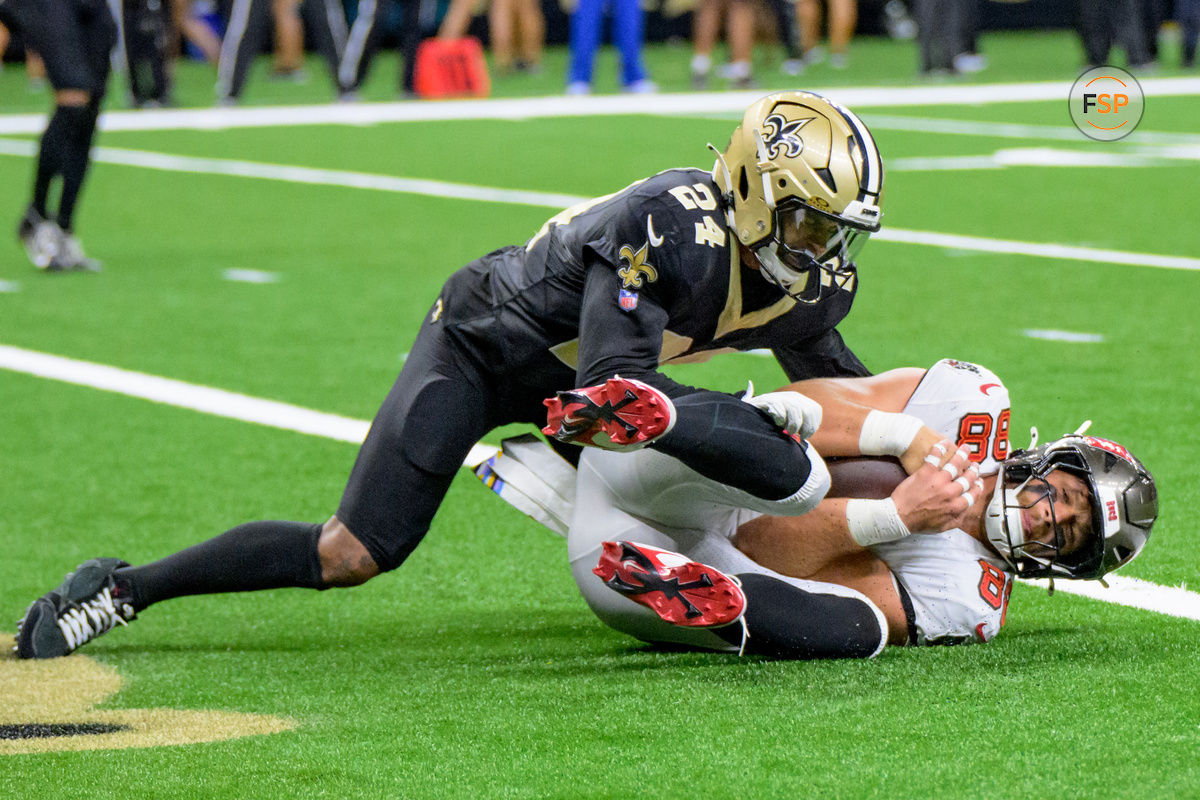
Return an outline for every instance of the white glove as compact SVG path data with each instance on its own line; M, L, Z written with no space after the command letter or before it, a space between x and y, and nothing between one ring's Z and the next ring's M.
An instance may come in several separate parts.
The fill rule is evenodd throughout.
M791 434L798 434L807 441L819 428L822 418L822 408L819 403L798 392L792 391L777 391L754 397L752 381L748 385L743 401L766 412L779 427Z

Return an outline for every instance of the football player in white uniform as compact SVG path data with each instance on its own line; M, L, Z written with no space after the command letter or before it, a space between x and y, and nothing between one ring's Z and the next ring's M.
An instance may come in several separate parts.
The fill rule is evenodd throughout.
M813 380L791 386L824 406L826 420L809 441L826 456L864 454L873 459L830 459L832 489L814 511L795 517L774 516L763 502L749 502L659 453L586 453L580 464L567 545L573 573L589 606L606 624L644 640L727 650L743 649L793 657L872 656L888 644L938 644L989 640L1002 626L1014 575L1095 579L1131 560L1143 547L1157 514L1156 486L1147 470L1119 444L1077 434L1010 456L1008 391L992 372L973 364L943 359L928 370L902 369L867 378ZM935 432L956 442L934 445L930 466L907 478L897 461L878 457L903 455L910 471L914 454L925 452Z

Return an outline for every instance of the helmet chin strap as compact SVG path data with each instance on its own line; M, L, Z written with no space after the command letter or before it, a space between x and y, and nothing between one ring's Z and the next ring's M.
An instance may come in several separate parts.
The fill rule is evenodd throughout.
M724 158L723 153L719 150L710 142L706 144L707 148L713 151L716 155L719 163L724 172L725 179L725 183L729 188L726 194L731 196L732 192L732 174Z
M724 184L727 188L722 195L725 202L725 217L726 227L732 234L734 239L738 239L733 213L733 203L734 199L733 186L733 177L722 152L710 143L705 145L717 155L717 161L724 173ZM716 164L714 164L714 180L716 180Z

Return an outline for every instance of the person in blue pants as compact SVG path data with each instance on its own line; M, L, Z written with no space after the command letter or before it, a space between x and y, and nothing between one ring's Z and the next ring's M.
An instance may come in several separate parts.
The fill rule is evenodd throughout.
M621 82L625 92L646 93L657 91L657 86L648 78L641 56L643 37L643 13L639 0L581 0L570 19L570 60L567 94L590 94L594 59L600 40L605 7L609 6L612 18L612 38L621 55L622 68Z

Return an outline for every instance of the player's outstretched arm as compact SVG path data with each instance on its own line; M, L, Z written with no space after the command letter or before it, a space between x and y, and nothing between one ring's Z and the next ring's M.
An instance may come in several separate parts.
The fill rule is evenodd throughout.
M810 438L813 444L825 458L861 456L890 456L898 458L908 474L916 473L929 449L943 437L914 417L901 412L926 372L920 368L903 368L864 378L826 378L805 380L789 385L787 389L802 393L820 405L823 413L820 429Z

